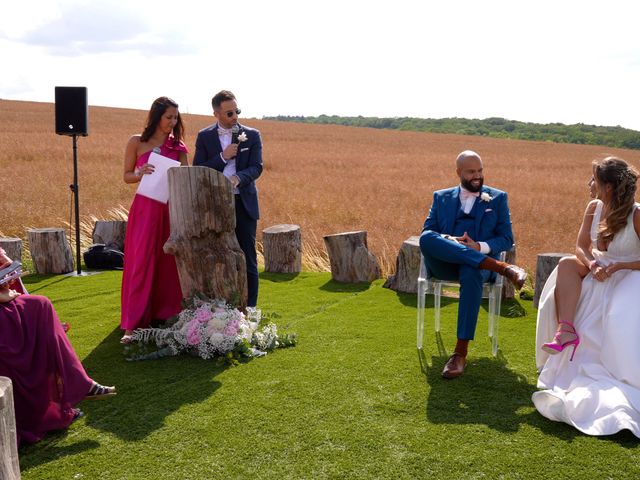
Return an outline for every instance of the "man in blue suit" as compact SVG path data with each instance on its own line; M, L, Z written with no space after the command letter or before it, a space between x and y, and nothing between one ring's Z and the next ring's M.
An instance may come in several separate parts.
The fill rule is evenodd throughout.
M460 284L460 298L458 314L457 335L458 339L454 352L445 365L442 376L448 379L459 377L464 372L469 341L474 337L481 300L483 282L495 277L495 272L505 276L519 289L523 287L527 274L519 267L496 260L501 252L511 249L514 242L506 193L484 185L483 166L480 156L475 152L468 150L459 154L456 160L456 171L460 179L460 186L434 192L432 205L420 238L420 247L430 274L442 280L457 280Z
M198 133L193 166L207 166L221 172L232 182L235 199L236 225L235 233L246 259L248 296L247 306L253 308L257 306L258 288L258 276L256 246L256 234L259 211L257 191L255 181L261 174L263 169L261 136L258 130L239 124L238 117L241 112L237 105L236 98L232 92L223 89L212 98L213 113L218 122L205 128Z

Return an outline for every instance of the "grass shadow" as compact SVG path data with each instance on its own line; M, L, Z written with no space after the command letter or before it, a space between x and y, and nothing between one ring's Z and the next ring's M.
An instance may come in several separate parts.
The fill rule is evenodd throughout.
M278 273L264 272L264 271L259 273L259 277L261 280L270 281L275 283L288 282L293 280L297 278L300 274L300 272L292 273Z
M118 341L122 331L116 327L83 361L85 368L91 377L100 383L116 385L118 392L116 396L100 401L85 401L80 405L86 416L86 425L92 428L109 432L126 441L139 441L163 426L166 418L184 405L202 402L212 395L222 385L213 378L227 367L219 366L213 362L185 355L150 361L136 361L132 362L125 360L122 348Z
M526 377L508 368L506 361L499 351L498 357L470 359L464 375L454 380L442 379L441 372L448 357L444 356L432 357L431 367L426 368L426 381L429 386L426 402L426 419L435 424L482 424L501 432L516 432L521 424L527 422L527 418L517 413L520 408L531 406L531 395L537 388L528 382ZM426 363L426 358L421 361L421 366Z
M333 280L330 280L324 284L320 287L320 291L321 290L334 293L360 293L368 290L371 286L373 282L348 283L344 283Z
M21 447L19 451L20 457L20 468L22 472L36 467L40 465L54 461L62 457L66 457L76 455L86 451L96 449L100 447L100 443L93 440L86 440L77 442L70 445L62 446L58 446L59 441L68 435L68 430L61 430L61 431L49 433L46 438L36 444L32 444Z

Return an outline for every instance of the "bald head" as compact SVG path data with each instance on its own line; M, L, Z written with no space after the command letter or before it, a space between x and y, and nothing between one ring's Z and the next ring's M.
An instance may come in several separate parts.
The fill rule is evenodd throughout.
M456 169L458 170L462 168L462 164L468 159L472 158L481 163L482 163L481 157L475 152L471 150L465 150L458 155L456 159Z
M467 150L460 153L456 159L456 171L460 179L461 185L466 189L472 192L479 192L483 185L484 180L483 171L483 165L480 157L475 151Z

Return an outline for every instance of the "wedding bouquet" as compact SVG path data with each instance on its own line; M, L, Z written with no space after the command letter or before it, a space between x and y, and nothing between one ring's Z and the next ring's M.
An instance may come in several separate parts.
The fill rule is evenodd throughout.
M275 348L293 346L296 342L296 334L278 335L276 324L268 323L260 328L262 314L260 310L252 309L245 314L222 300L212 300L195 297L187 303L187 307L181 311L179 315L162 327L137 329L133 332L130 345L126 352L129 360L144 360L188 353L207 359L218 357L235 364L242 357L262 356ZM159 348L149 353L145 346L154 343Z

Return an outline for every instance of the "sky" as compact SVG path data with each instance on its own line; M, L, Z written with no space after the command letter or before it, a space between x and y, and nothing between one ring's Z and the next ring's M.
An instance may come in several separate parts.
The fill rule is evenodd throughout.
M416 0L301 0L245 0L241 2L166 0L11 0L4 2L0 19L0 99L54 102L54 86L87 86L89 104L147 110L156 97L166 95L178 102L182 113L211 114L210 98L221 89L233 90L245 117L284 115L321 115L442 118L447 117L481 118L496 117L539 123L580 123L640 129L640 35L637 30L640 2L615 0L510 0Z

